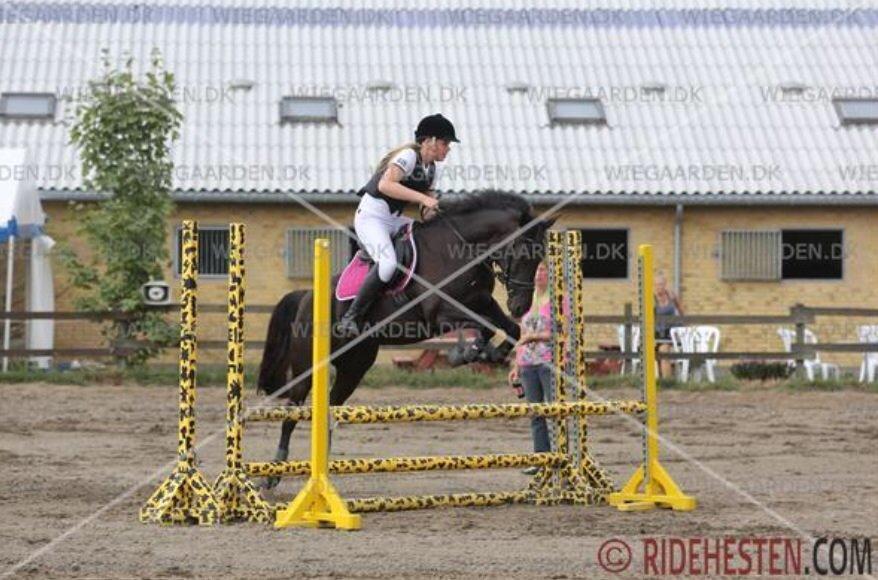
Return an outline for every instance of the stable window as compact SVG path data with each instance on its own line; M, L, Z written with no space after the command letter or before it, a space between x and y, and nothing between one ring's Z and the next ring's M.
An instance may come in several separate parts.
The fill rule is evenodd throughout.
M198 264L199 276L228 276L229 247L230 243L228 227L200 227L198 229L198 249L199 255ZM175 270L177 275L181 275L182 259L182 228L177 227L175 241Z
M331 270L333 275L342 271L349 261L355 247L354 235L352 231L347 229L308 227L292 228L287 230L286 251L287 277L292 278L313 278L313 265L314 243L316 239L322 238L330 240L331 254Z
M312 122L333 122L337 121L338 104L335 98L329 97L298 97L288 96L282 98L280 106L280 117L282 123Z
M549 99L547 104L549 119L552 124L606 124L607 120L605 111L600 99Z
M582 270L584 279L628 279L628 229L581 229L582 243Z
M775 281L781 279L781 232L776 230L756 231L741 231L731 230L722 232L720 253L721 259L721 279L731 281Z
M55 116L56 102L56 96L51 93L1 93L0 98L0 116L5 118L28 119L46 119L53 120Z
M842 279L844 251L842 230L783 230L782 239L783 279Z
M817 229L791 230L759 230L723 231L721 235L721 279L729 281L773 281L797 279L842 279L844 252L843 231Z
M863 124L873 124L878 123L878 99L870 98L835 98L833 102L837 114L842 125Z

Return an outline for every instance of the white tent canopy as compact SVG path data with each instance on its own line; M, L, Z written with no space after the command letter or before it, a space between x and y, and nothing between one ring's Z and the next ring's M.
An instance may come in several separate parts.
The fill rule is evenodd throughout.
M30 163L26 149L0 149L0 243L8 241L10 237L27 238L34 238L41 235L45 220L35 182L35 167Z
M42 209L36 185L36 167L31 163L27 150L23 148L7 149L0 148L0 243L7 243L7 260L5 312L11 312L15 246L16 239L33 239L40 250L32 252L29 276L27 283L28 292L27 301L29 309L50 310L54 309L54 296L48 252L53 241L44 235L45 214ZM27 343L28 349L52 349L55 328L52 320L28 321ZM5 319L3 350L8 350L10 346L11 320ZM48 366L48 358L42 358L37 361L43 368ZM3 372L8 369L8 357L3 357Z

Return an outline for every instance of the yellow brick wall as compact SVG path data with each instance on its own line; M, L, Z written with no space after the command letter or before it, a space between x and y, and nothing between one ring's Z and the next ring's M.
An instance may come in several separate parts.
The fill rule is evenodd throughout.
M313 226L325 226L324 222L303 207L290 204L181 204L168 223L168 249L173 261L173 242L172 233L183 219L196 219L201 227L226 226L233 221L240 221L248 226L245 252L246 274L246 304L251 305L274 305L286 293L294 289L311 287L310 278L288 279L284 251L287 229L292 227ZM66 241L87 256L88 252L84 242L76 234L69 205L65 203L46 203L45 209L49 216L48 233L60 241ZM58 322L56 342L58 348L101 346L101 340L94 324ZM199 304L225 304L227 297L227 278L201 276L199 282ZM203 340L226 340L225 315L218 313L204 313L199 315L199 338ZM63 270L56 264L56 278L57 310L72 310L76 292L66 280ZM264 340L270 314L248 313L246 335L248 340ZM351 223L353 205L328 204L319 207L325 214L343 224ZM204 362L224 362L224 352L215 350L203 350L198 359ZM179 278L168 266L164 278L172 287L174 301L179 299ZM251 349L247 353L247 361L258 362L261 353ZM175 353L168 353L161 362L173 362Z
M683 287L684 305L691 314L725 313L736 314L787 314L791 305L799 303L814 307L851 307L878 308L878 293L874 290L878 277L878 263L872 254L878 235L875 225L878 207L846 208L785 207L781 208L686 208L684 224ZM831 228L844 230L845 257L842 280L790 280L778 282L724 282L719 279L719 260L713 256L718 248L720 232L725 229L793 229ZM782 350L776 326L723 327L723 350ZM812 329L822 342L857 342L856 327L861 324L877 324L878 320L835 317L819 317ZM861 355L827 353L821 355L821 360L851 366L859 365Z
M688 314L786 314L796 301L811 306L857 306L878 308L878 297L873 289L878 279L878 262L868 255L878 236L872 224L878 213L876 208L739 207L686 207L683 224L682 300ZM847 253L843 281L787 281L776 283L729 283L719 279L717 252L720 232L725 229L795 228L844 228ZM247 223L247 304L274 305L285 292L310 285L310 279L288 279L283 254L286 228L300 226L322 226L326 223L305 208L291 204L181 204L169 223L168 238L171 250L171 229L184 218L196 219L203 226L228 224L231 220ZM566 206L558 219L557 227L627 228L629 232L629 277L625 280L585 281L587 312L597 314L621 314L627 301L636 305L636 246L642 243L654 244L657 268L673 283L674 207L644 207ZM775 326L722 327L722 350L781 350ZM77 239L67 204L55 202L44 204L50 218L48 230L58 241L67 240L83 251L82 241ZM866 320L820 318L813 328L825 342L856 341L856 325L870 322ZM101 343L91 324L61 322L58 328L58 347L95 345ZM200 298L201 304L220 304L226 301L226 279L201 279ZM199 328L202 339L222 340L226 337L223 314L212 314L201 317ZM616 343L616 328L608 325L589 325L589 349L600 343ZM73 292L60 269L56 275L57 310L71 309ZM269 315L250 313L247 323L247 337L252 340L263 340ZM318 208L340 223L350 224L354 205L325 204ZM855 355L825 354L822 359L854 366L860 361ZM214 351L201 357L207 362L222 362L222 351ZM166 277L178 296L178 278L168 269ZM251 350L246 358L257 362L260 353ZM505 294L499 289L498 298L505 307ZM385 351L380 360L388 362L391 353ZM173 362L173 352L162 360Z
M687 207L683 212L681 297L686 314L788 314L790 307L796 303L817 307L833 306L878 308L878 261L870 254L878 239L878 231L874 226L878 213L878 208L748 207ZM720 232L729 229L843 228L846 255L843 280L792 280L777 282L728 282L720 280L719 243ZM656 269L663 271L672 286L674 278L673 263L675 208L615 207L568 207L556 224L562 227L629 228L629 281L589 281L584 285L588 311L597 314L621 314L625 302L633 302L636 310L636 246L642 243L652 243L655 249ZM777 326L720 326L723 351L782 351L782 345L777 334ZM878 320L832 317L820 317L812 328L822 342L857 342L856 327L861 324L877 324ZM615 328L599 325L589 327L590 349L598 343L616 343ZM830 353L821 355L822 360L850 366L860 365L861 356Z

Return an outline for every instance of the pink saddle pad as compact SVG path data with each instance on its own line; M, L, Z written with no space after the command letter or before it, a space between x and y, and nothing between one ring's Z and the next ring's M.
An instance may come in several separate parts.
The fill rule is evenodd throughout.
M355 255L342 273L336 287L335 297L338 301L347 301L355 298L364 280L372 266L372 262L361 249ZM411 263L405 266L405 273L397 282L387 289L386 294L394 295L403 291L410 282L417 263L417 251L411 231L411 226L406 230L405 239L411 246L412 252L412 258Z

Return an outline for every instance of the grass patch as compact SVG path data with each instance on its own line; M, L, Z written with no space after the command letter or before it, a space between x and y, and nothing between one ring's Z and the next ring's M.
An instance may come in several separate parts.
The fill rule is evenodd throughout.
M0 373L0 384L12 384L42 382L44 383L66 385L86 385L100 383L104 382L99 379L96 372L83 370L71 371L43 371L11 370L6 373Z
M119 369L112 367L41 371L27 369L24 364L13 365L8 373L0 373L0 384L39 383L86 386L91 385L131 385L173 387L178 383L178 369L176 365L150 365L139 368ZM476 373L469 367L428 371L411 371L399 369L388 364L372 367L362 383L370 388L395 387L418 389L443 388L463 388L477 390L506 387L507 369L499 368L489 373ZM681 382L671 379L659 379L658 389L694 392L752 390L784 390L810 392L829 392L853 390L878 394L878 383L860 384L850 375L836 381L808 381L796 378L764 381L740 380L726 373L714 383L702 382ZM633 375L588 376L588 387L596 390L640 389L640 377ZM203 364L198 366L198 383L199 387L224 388L226 384L226 366L219 364ZM245 375L248 388L254 386L258 371L257 363L245 366Z
M146 367L127 369L122 375L126 382L144 386L177 385L179 380L179 371L176 365ZM226 365L213 365L199 364L197 370L197 376L198 386L213 387L226 387L226 377L227 369ZM246 365L244 371L245 381L249 384L254 382L259 367L255 365Z
M718 379L716 383L710 383L705 381L697 382L681 382L674 379L666 378L658 379L657 384L659 390L700 391L725 391L738 390L741 386L741 382L731 376L725 376ZM607 375L603 376L588 377L588 387L599 390L621 388L641 389L641 378L637 375Z
M634 388L639 389L640 385L639 378L635 375L602 375L598 376L588 376L586 381L589 388L599 390L610 390L624 388Z
M86 386L93 385L175 386L179 379L179 371L176 365L148 365L139 368L119 369L112 367L45 371L14 368L5 374L0 373L0 384L39 383ZM419 389L456 387L460 388L485 389L505 385L506 370L499 370L490 374L477 373L467 367L419 372L400 370L388 365L374 366L366 375L362 384L374 388L392 386ZM222 365L209 365L203 364L198 366L198 387L226 387L226 367ZM254 385L258 371L258 365L247 365L244 370L248 387Z
M138 368L120 369L109 367L63 370L50 370L46 371L36 370L16 369L4 374L0 372L0 384L41 383L82 386L97 385L176 386L179 381L179 371L176 366L166 365L159 366L155 365ZM226 387L226 367L222 365L198 365L198 387ZM249 384L259 368L254 365L245 367L245 374Z
M853 377L843 377L839 380L820 380L810 381L802 379L791 379L783 383L783 387L789 390L798 391L815 391L832 392L846 390L855 390L876 393L878 393L878 382L866 383L860 383Z
M729 375L719 377L713 384L708 381L692 381L684 382L671 379L662 379L659 386L663 389L691 392L722 391L736 391L741 389L742 385L741 381Z

